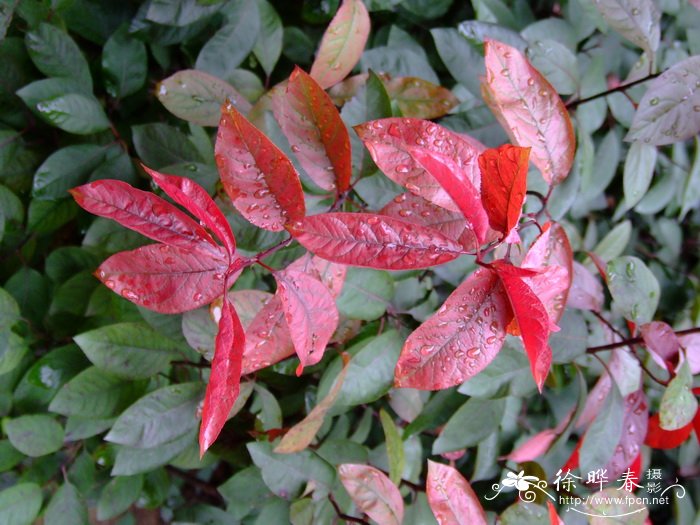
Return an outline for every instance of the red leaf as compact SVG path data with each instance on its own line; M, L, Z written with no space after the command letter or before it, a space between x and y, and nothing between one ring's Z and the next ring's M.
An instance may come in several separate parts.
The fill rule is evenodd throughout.
M373 520L383 525L401 525L403 521L404 509L403 499L398 489L384 473L371 466L359 464L341 464L338 468L340 480L355 504L361 511L365 513Z
M477 191L480 187L480 175L478 167L477 157L485 148L473 140L469 141L443 127L428 121L408 118L389 118L372 121L354 127L354 129L369 151L372 158L377 165L391 180L437 205L453 211L459 211L458 207L442 187L413 157L413 152L419 149L430 151L444 163L454 167L456 176L464 180L468 180Z
M693 421L683 427L671 431L661 428L659 420L659 414L657 413L649 417L647 433L643 444L656 449L672 449L678 447L688 439L693 429Z
M481 199L491 227L502 234L504 238L509 238L512 230L517 224L520 218L527 188L528 161L530 148L522 148L506 144L494 149L488 149L480 155L478 160L481 173Z
M557 324L564 312L572 282L573 266L573 253L566 232L562 226L557 223L547 223L542 234L533 242L521 264L523 268L539 269L542 273L524 279L543 304L553 322Z
M575 260L573 263L573 278L567 302L567 306L583 310L589 310L598 312L602 309L604 298L603 289L600 282L585 266Z
M281 300L279 296L275 295L268 300L251 322L246 331L246 343L243 357L242 374L248 374L272 365L293 355L295 350L291 337L289 328L285 319Z
M212 362L211 373L207 387L202 412L202 422L199 435L200 457L206 451L217 438L227 419L239 392L241 371L241 364L245 340L244 331L233 305L226 296L223 303L222 315L215 343L215 354Z
M409 192L397 196L380 210L380 214L436 229L441 232L444 236L457 242L466 250L477 250L478 244L474 232L462 214L445 209Z
M103 262L96 273L97 277L109 288L134 303L161 313L179 313L197 308L212 301L216 297L223 293L223 279L228 267L227 255L219 248L219 253L215 256L163 244L151 244L134 250L117 253Z
M482 96L503 126L514 144L525 147L532 147L531 160L540 170L545 180L551 184L557 184L567 176L572 167L575 148L575 135L567 110L551 84L534 68L520 51L503 43L492 40L486 40L484 45L485 53L486 77L482 79Z
M458 105L459 101L450 90L418 77L390 77L382 80L390 99L395 102L403 116L424 119L435 119L447 114L450 110Z
M370 30L370 18L364 3L360 0L344 0L328 27L323 36L315 59L311 68L310 75L320 84L323 89L329 88L347 76L360 59L368 38Z
M548 512L550 523L550 525L565 525L563 521L558 515L556 509L551 501L547 501Z
M663 322L655 321L640 326L640 332L646 346L654 360L662 367L670 371L675 370L678 360L681 344L672 327Z
M236 247L234 235L226 218L207 192L195 182L188 178L163 174L144 166L145 170L165 193L177 203L183 206L198 219L204 223L222 242L231 256L234 252Z
M314 277L302 272L291 270L285 270L275 274L278 286L277 293L281 299L285 318L289 327L293 344L300 360L300 364L296 375L301 375L303 367L315 364L321 360L327 344L334 332L338 324L339 316L333 297L326 286Z
M462 247L436 230L401 220L380 215L338 212L309 216L295 224L290 230L300 244L320 257L336 263L392 270L425 268L453 260L462 253Z
M122 181L116 180L100 180L74 188L70 192L78 204L90 213L114 220L122 225L154 240L159 241L171 246L192 250L197 250L214 256L218 255L220 249L205 229L184 213L168 202L150 192L139 190Z
M556 438L558 434L554 429L546 429L534 435L527 440L506 456L506 459L520 463L532 461L544 454L552 443Z
M425 169L428 174L435 178L459 209L470 224L480 245L485 241L489 225L488 216L482 205L478 190L469 180L459 175L459 169L454 164L448 165L428 151L417 149L411 153L416 162Z
M483 267L477 270L452 293L438 311L411 334L404 345L396 367L394 384L398 387L409 387L432 390L442 389L457 385L481 371L495 358L505 339L505 327L509 321L510 311L504 289L495 273Z
M259 130L237 111L233 105L227 104L223 109L215 147L217 164L224 187L234 205L245 218L258 227L273 231L281 231L288 224L301 219L305 214L304 196L298 175L290 160Z
M428 470L426 486L426 494L429 505L435 517L440 525L486 525L488 521L485 513L476 495L467 480L453 467L428 460Z
M539 272L523 268L518 268L499 260L492 263L492 267L498 275L505 289L527 354L529 359L532 373L539 390L542 391L543 385L550 368L552 356L548 341L551 332L558 331L558 327L552 322L543 304L538 297L523 279L525 277L532 277Z
M576 444L574 449L564 465L560 468L563 472L570 471L574 471L579 465L579 453L583 440L583 435Z
M294 270L306 273L323 283L334 298L339 297L343 287L347 271L347 267L342 264L337 264L311 255L307 253L303 256L287 266L287 270Z
M348 189L352 170L351 164L350 141L347 129L329 96L307 73L297 67L289 78L285 94L279 93L273 97L274 114L306 174L320 187L326 190L337 190L340 194Z

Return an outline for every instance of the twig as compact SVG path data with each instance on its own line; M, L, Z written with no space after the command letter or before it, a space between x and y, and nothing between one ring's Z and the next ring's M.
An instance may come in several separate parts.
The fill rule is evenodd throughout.
M348 522L364 524L365 525L371 525L363 519L351 516L344 513L342 511L335 500L332 494L328 493L328 498L332 505L338 517Z
M644 342L642 337L636 337L604 345L601 345L587 348L586 353L593 354L599 352L642 343ZM700 333L700 326L688 329L675 331L676 336L681 336L696 333Z
M167 472L182 479L190 485L200 490L217 501L222 504L224 503L223 498L216 488L208 483L187 472L172 466L168 465L165 468Z
M623 91L636 85L640 84L657 77L663 73L661 72L657 73L651 74L643 78L624 84L622 84L616 87L603 92L580 99L568 101L565 105L568 109L574 108L581 104L607 96L613 93Z

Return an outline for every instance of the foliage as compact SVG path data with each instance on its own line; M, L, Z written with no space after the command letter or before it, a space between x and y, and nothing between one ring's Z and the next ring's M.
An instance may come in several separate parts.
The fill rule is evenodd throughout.
M70 0L5 1L0 12L0 52L6 69L0 88L0 401L0 517L7 523L83 523L100 520L206 523L494 523L561 523L586 523L564 500L537 496L533 479L557 483L558 495L614 494L584 474L604 470L610 482L659 468L669 486L677 478L685 493L673 493L673 505L635 505L632 520L687 524L698 518L700 320L697 241L700 223L700 80L700 8L684 1L568 2L359 0L292 3L261 0L151 0L141 4ZM558 479L567 469L585 478L574 490L559 490ZM589 505L588 514L626 510Z

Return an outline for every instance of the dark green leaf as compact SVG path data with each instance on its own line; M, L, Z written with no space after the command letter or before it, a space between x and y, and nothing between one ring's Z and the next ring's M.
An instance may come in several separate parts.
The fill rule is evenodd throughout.
M160 123L154 123L135 126L132 127L134 146L139 156L147 166L153 169L159 169L165 166L178 163L197 161L201 160L198 152L187 136L176 128Z
M592 472L605 466L613 455L622 435L625 409L624 400L615 384L613 384L607 397L600 410L584 435L579 454L580 468L581 472Z
M74 485L67 481L65 481L54 494L44 513L44 521L45 525L87 525L88 521L87 508L80 494Z
M504 398L496 399L487 399L471 398L466 402L450 418L433 445L433 454L453 451L476 445L493 432L497 430L500 425L505 409L506 403Z
M143 477L139 475L137 476L120 476L111 480L103 489L97 504L97 520L106 520L118 516L129 508L140 496L143 483Z
M25 40L30 57L39 70L47 76L52 77L60 77L73 79L85 84L90 91L92 87L92 81L87 61L73 39L65 32L53 25L42 23L37 30L27 33Z
M32 457L44 456L60 449L63 444L64 436L64 430L54 418L48 415L26 415L3 421L3 428L13 446L22 453Z
M42 492L40 487L34 483L19 483L0 492L0 515L2 518L3 525L28 525L33 523L38 514L42 504Z
M53 125L70 133L85 135L105 130L110 127L110 123L100 103L93 96L77 93L70 93L48 100L44 100L36 105L36 110L42 118Z
M103 48L102 63L105 85L108 93L114 97L121 98L137 92L145 83L147 72L147 55L144 43L130 36L126 27L122 27L111 36Z
M273 6L266 0L257 0L259 16L260 16L260 29L253 50L254 55L260 63L267 76L271 74L279 58L282 51L283 37L283 28L282 21Z
M179 437L151 448L139 448L127 446L122 446L118 448L111 474L114 476L129 475L133 475L147 472L168 463L181 453L188 447L196 442L197 430L193 428Z
M373 320L382 316L386 310L394 291L394 284L391 276L387 271L362 268L349 267L342 292L337 301L338 310L342 314L352 319Z

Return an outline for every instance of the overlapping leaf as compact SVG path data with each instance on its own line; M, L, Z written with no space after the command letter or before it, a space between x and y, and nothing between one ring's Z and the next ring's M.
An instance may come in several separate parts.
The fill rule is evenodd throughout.
M336 212L306 217L294 224L290 231L299 243L313 253L332 262L383 269L414 269L432 266L453 260L461 254L462 247L436 230L405 221L380 215Z
M496 274L488 269L479 269L460 285L448 298L440 309L409 336L402 350L395 372L395 384L399 387L409 387L433 390L446 388L460 384L485 368L495 357L502 346L506 335L505 328L510 319L510 309L505 291Z
M575 136L569 116L561 100L547 80L532 66L520 51L503 43L487 39L485 46L486 77L482 81L482 95L510 137L513 143L523 147L531 147L531 160L540 170L546 181L551 184L558 184L567 176L572 166L575 148Z
M328 190L346 191L350 185L351 167L350 139L346 128L330 98L310 75L297 67L289 78L285 94L278 92L273 98L273 105L275 116L289 142L301 165L312 180L322 188Z
M243 357L242 372L248 374L269 366L293 355L295 350L290 331L284 316L284 311L280 297L276 295L270 298L249 324L246 330L246 343Z
M339 316L334 299L327 287L317 279L305 273L292 270L286 270L275 274L278 286L277 293L281 300L286 321L290 328L291 338L300 360L300 364L297 370L297 375L301 374L303 367L312 365L318 362L322 357L326 346L338 324Z
M370 29L370 20L368 12L362 0L343 0L342 4L331 21L322 39L315 59L309 74L319 83L323 89L329 88L347 76L360 59L368 38Z
M573 261L573 273L572 282L567 301L567 305L574 308L585 310L600 311L603 305L604 299L603 288L599 280L583 265L577 261Z
M644 440L644 444L653 448L660 449L672 449L678 447L688 439L693 429L693 421L684 426L675 430L666 430L661 427L659 412L649 416L647 433ZM696 420L699 418L696 414Z
M384 525L401 525L403 521L404 511L403 499L398 489L385 474L373 467L367 465L346 463L340 465L338 469L340 480L355 504L373 520Z
M669 370L673 370L677 361L679 352L681 347L681 343L670 325L666 323L658 321L643 324L639 327L643 340L652 357L660 366Z
M658 47L660 39L660 24L661 14L653 0L598 0L593 4L603 16L606 22L615 30L630 41L643 49L653 56Z
M453 467L429 460L426 488L426 493L431 510L440 525L485 525L489 522L477 496L466 479Z
M298 175L291 162L266 136L239 113L233 105L227 104L223 110L216 143L216 160L224 187L234 205L245 218L258 227L273 231L281 231L288 224L301 219L305 213L304 197Z
M244 332L237 314L230 300L226 297L223 303L222 314L219 324L219 330L216 337L214 358L212 362L212 369L205 396L202 412L202 422L199 435L200 457L206 451L217 438L223 427L239 393L242 359L245 342Z
M120 252L110 257L100 265L96 275L107 287L130 301L161 313L178 313L197 308L212 301L216 297L223 293L224 276L228 268L228 259L223 249L212 255L164 244L152 244L130 251Z
M401 111L402 115L420 119L434 119L443 116L459 104L459 100L448 89L418 77L393 77L384 81L385 89Z
M453 211L460 211L458 207L438 182L413 158L413 152L420 149L427 150L443 163L451 166L456 177L469 181L476 190L480 190L480 174L477 160L478 156L485 148L474 140L469 141L439 125L427 121L408 118L390 118L367 122L354 128L358 135L369 151L375 163L391 180L407 188L410 192L421 196L437 205Z

